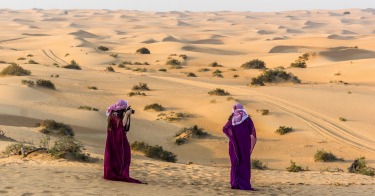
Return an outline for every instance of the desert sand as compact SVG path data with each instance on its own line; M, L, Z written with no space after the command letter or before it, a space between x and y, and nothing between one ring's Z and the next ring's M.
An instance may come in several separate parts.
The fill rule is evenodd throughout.
M94 164L52 159L44 154L22 158L17 156L0 159L0 193L7 195L231 195L257 194L262 195L284 194L329 195L368 195L375 192L375 177L349 173L347 169L355 158L365 156L368 166L375 167L375 9L368 9L291 11L269 13L239 12L150 12L115 10L16 10L0 9L0 62L0 71L9 65L5 62L13 62L32 72L30 76L0 76L0 128L6 136L18 141L38 143L43 135L34 124L46 119L51 119L73 126L77 138L85 145L85 151L98 159ZM130 142L143 141L153 145L159 145L177 155L178 163L168 163L148 158L137 152L133 152L131 175L149 184L143 185L104 181L102 177L103 157L106 135L106 108L119 99L126 99L137 112L133 115L132 128L128 135ZM228 140L222 132L222 128L231 112L231 106L237 102L242 103L255 123L258 139L252 158L260 160L268 166L268 170L252 170L252 184L259 191L249 192L230 190L229 173ZM253 59L262 59L268 68L284 67L286 72L291 72L301 80L301 84L280 83L263 86L249 86L252 78L262 74L261 70L240 68L242 64ZM204 128L211 136L201 139L192 139L182 145L176 145L174 135L182 128L195 125ZM142 109L151 103L158 103L166 107L165 113L176 112L189 113L190 117L171 122L159 119L159 113ZM327 162L314 162L314 153L320 149L331 152L345 161ZM21 85L21 80L33 80L47 79L54 83L56 90ZM132 87L140 82L147 83L151 91L145 91L146 96L129 96ZM305 68L290 68L290 64L304 53L313 53ZM304 167L308 167L309 171L294 173L285 171L291 160ZM221 88L229 92L231 96L211 96L207 93L216 88ZM166 63L169 57L182 61L182 69L174 69ZM280 136L274 132L280 126L293 127L293 132ZM73 59L79 64L83 70L64 69ZM16 141L0 139L0 151ZM136 50L142 47L148 48L152 54L136 54ZM78 106L92 106L100 111L78 110ZM212 72L218 69L222 71L223 78L213 77ZM133 65L126 65L124 69L117 66L124 61L132 61ZM269 115L261 115L256 109L269 109ZM213 61L218 62L222 67L209 67ZM98 50L99 45L108 47L108 51ZM108 66L113 66L114 72L105 71ZM187 77L189 72L195 73L197 77ZM134 71L138 68L148 69L144 72ZM95 86L99 90L90 90L87 86ZM150 65L134 65L135 62L146 63ZM29 60L34 60L39 64L28 64ZM343 172L322 172L331 169ZM203 68L208 68L208 72L199 72ZM184 60L179 55L188 56Z

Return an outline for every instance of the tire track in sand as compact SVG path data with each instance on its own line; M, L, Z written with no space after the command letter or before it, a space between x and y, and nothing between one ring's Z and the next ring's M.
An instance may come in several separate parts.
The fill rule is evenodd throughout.
M56 56L53 51L49 49L47 50L42 49L41 51L45 57L46 56L49 60L51 60L56 63L60 65L67 65L68 63L62 59Z
M240 95L251 95L255 99L262 102L280 109L285 112L292 115L306 123L310 127L315 131L324 137L330 139L339 143L347 145L365 151L371 152L375 152L375 139L368 138L361 135L351 128L345 125L343 125L333 119L322 114L307 108L291 102L284 100L280 98L265 94L257 92L254 90L248 88L250 87L238 87L226 85L214 84L202 82L176 78L167 77L151 76L151 77L195 86L212 89L213 88L223 88L230 91L235 94Z

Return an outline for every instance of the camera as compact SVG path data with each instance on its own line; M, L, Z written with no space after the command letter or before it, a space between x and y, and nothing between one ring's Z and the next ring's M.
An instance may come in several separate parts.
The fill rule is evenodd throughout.
M131 113L134 114L135 112L136 111L132 109L131 106L129 106L127 107L125 112L129 110L131 110Z

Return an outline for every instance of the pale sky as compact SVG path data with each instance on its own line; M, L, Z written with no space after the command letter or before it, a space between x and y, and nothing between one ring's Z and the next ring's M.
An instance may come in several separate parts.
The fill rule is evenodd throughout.
M15 9L30 9L34 8L49 9L111 9L115 10L119 9L130 10L153 11L220 11L224 10L235 11L245 11L262 12L294 10L301 10L322 9L331 10L338 9L361 8L375 8L375 0L0 0L0 9L4 8Z

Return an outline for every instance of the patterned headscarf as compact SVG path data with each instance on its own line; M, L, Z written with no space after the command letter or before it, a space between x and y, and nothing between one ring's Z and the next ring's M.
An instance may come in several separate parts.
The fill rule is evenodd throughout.
M106 113L107 117L108 116L110 115L112 111L118 111L116 110L126 109L128 106L128 101L126 101L119 99L121 100L119 100L114 104L108 107Z
M233 106L233 110L232 113L233 111L232 124L233 126L241 124L244 120L246 120L247 117L248 119L248 115L246 111L240 103L238 103Z

